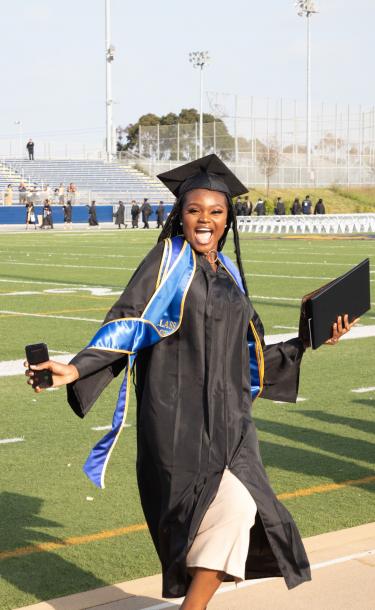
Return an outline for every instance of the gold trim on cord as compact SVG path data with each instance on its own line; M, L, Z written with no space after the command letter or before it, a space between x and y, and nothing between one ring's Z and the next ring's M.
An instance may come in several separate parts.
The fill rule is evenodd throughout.
M255 341L256 346L256 350L255 350L258 363L259 374L260 384L260 390L258 396L260 395L263 389L264 373L264 358L262 346L257 332L255 328L254 324L250 319L249 323L251 327Z

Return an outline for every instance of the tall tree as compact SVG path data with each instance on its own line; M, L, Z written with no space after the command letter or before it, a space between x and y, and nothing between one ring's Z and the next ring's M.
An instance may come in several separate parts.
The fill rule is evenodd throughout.
M135 124L130 124L125 128L119 126L116 131L118 136L118 141L117 145L118 151L129 151L149 157L159 156L162 160L176 159L189 160L195 158L197 154L197 138L199 118L199 112L193 108L183 108L178 115L172 112L160 117L152 113L143 114ZM207 113L203 113L204 153L207 154L216 150L220 156L229 160L233 159L234 141L223 121Z

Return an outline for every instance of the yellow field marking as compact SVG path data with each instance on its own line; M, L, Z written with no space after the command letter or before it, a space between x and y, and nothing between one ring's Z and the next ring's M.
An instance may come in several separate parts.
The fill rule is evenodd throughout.
M107 308L103 307L99 307L101 308L92 308L74 309L60 310L56 311L38 312L38 315L50 315L54 314L73 313L83 312L90 311L107 311ZM0 318L5 317L13 317L22 316L26 314L27 312L7 314L0 314Z
M348 236L340 235L332 235L300 234L291 234L287 235L283 234L284 235L275 235L275 237L280 237L288 239L302 239L325 240L368 240L373 239L369 236L363 235L346 235Z
M366 484L375 481L375 475L371 475L360 479L343 481L342 483L331 483L298 490L291 492L287 492L277 495L278 499L282 500L296 497L300 497L307 496L318 493L324 493L332 491L343 488L349 486Z
M106 530L97 533L82 536L70 537L57 542L50 542L27 546L12 550L0 552L0 561L6 559L28 555L34 553L47 552L71 546L79 545L137 532L147 530L147 523L142 523L116 529L112 530ZM326 484L297 490L293 492L289 492L278 494L277 498L281 500L312 495L318 493L325 493L336 490L355 485L363 485L375 481L375 475L371 475L360 479L353 480L349 480L339 483Z
M9 551L0 552L0 560L27 555L34 553L46 552L70 546L85 544L91 542L111 538L148 529L146 523L141 524L137 524L112 530L107 530L93 534L82 536L65 538L67 539L57 542L49 542L23 547Z

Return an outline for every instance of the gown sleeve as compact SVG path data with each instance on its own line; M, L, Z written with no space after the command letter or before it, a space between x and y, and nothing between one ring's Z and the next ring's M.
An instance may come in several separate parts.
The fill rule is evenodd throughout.
M302 340L297 337L284 342L269 345L265 345L264 338L264 330L263 325L257 313L254 312L253 321L262 343L264 358L264 374L263 389L260 397L267 399L295 403L297 399L298 391L301 360L305 350Z
M127 355L98 349L82 349L69 363L75 365L79 373L79 379L72 383L67 385L67 399L70 406L78 416L83 418L108 384L115 377L126 367ZM163 251L163 243L161 242L154 247L142 262L137 269L120 297L107 314L104 320L103 324L115 319L126 317L140 317L147 304L154 292Z

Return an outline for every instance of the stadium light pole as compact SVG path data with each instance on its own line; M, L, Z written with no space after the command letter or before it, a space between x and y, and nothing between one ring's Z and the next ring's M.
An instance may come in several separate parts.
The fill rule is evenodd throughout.
M311 15L317 13L313 0L297 0L295 3L299 17L306 17L307 29L307 98L306 102L307 106L306 131L306 151L307 167L310 172L311 168L311 48L310 25L310 21Z
M193 65L194 68L200 68L200 105L199 128L199 156L202 157L203 155L203 70L205 66L209 63L210 59L209 55L207 51L197 51L189 53L189 60Z
M111 4L110 0L105 0L105 42L106 64L106 151L107 161L112 162L114 154L113 147L113 128L112 107L113 103L112 96L112 89L111 66L114 59L114 54L115 48L111 43L111 16L110 14Z

